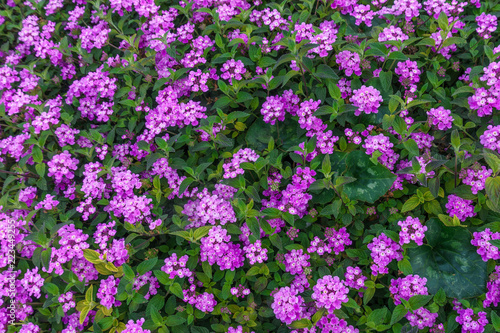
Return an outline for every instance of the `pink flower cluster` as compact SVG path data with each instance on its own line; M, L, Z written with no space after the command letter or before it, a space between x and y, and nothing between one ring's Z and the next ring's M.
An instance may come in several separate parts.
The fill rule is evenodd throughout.
M488 320L486 319L487 313L483 311L481 311L475 314L473 309L460 309L456 312L458 312L458 316L456 318L456 322L462 325L462 333L480 333L484 332L485 327L488 323Z
M364 284L367 279L367 277L363 275L363 273L360 267L356 266L349 266L347 267L346 268L345 279L344 284L349 287L355 289L359 289L363 288L366 289L365 285Z
M350 77L353 73L358 76L362 74L360 66L361 61L359 54L351 51L346 50L340 52L336 54L336 61L339 66L340 70L345 70L345 74Z
M390 25L392 26L386 27L384 28L380 34L379 33L378 40L379 42L390 41L398 41L403 42L408 39L409 39L409 36L404 33L401 29L401 28L394 26ZM385 44L386 47L389 48L390 52L399 51L399 49L397 46L389 44Z
M439 314L437 313L432 313L427 309L422 307L413 311L413 313L409 312L404 316L409 322L411 326L416 327L420 330L422 330L427 327L433 327L434 324Z
M500 302L500 266L496 266L494 272L490 275L490 279L487 283L487 291L485 296L486 298L483 303L483 307L488 307L492 305L492 303L494 307L497 307Z
M378 161L392 171L399 157L392 148L394 144L390 142L389 137L380 134L373 136L368 136L365 141L362 147L365 148L368 155L372 155L375 151L379 151L382 155L378 157Z
M256 240L255 243L247 245L243 247L243 251L245 252L246 257L249 261L250 265L254 265L256 263L262 263L266 261L268 259L267 254L268 250L266 248L262 248L262 244L261 240Z
M173 253L170 257L164 258L165 265L160 269L164 272L168 274L170 279L174 279L177 275L179 278L190 277L193 275L193 272L186 267L189 256L185 255L177 259L177 254Z
M200 261L206 261L211 265L218 264L221 270L229 269L233 271L237 268L242 267L244 263L244 259L243 252L239 244L231 243L231 236L227 234L227 231L220 226L215 226L209 230L208 236L201 239L200 254Z
M486 148L496 151L500 154L500 125L496 126L490 125L488 125L487 129L480 137L480 143Z
M328 313L332 313L336 310L341 309L342 303L346 303L348 300L348 296L349 288L345 286L344 282L340 280L338 276L327 275L317 280L317 284L313 288L313 293L311 297L315 301L318 308L325 308Z
M100 299L100 304L105 307L109 309L115 306L120 306L121 302L115 299L117 293L117 289L120 279L116 278L112 275L105 279L101 280L99 289L96 297Z
M485 188L485 183L487 178L493 174L493 170L488 169L484 166L480 166L477 162L472 167L467 169L463 169L460 173L460 177L463 181L463 183L472 187L471 192L476 195L477 193Z
M305 253L302 249L293 249L289 252L284 255L285 261L285 270L293 275L300 274L304 273L304 268L308 267L311 265L309 261L310 257L309 255Z
M150 300L151 295L156 295L157 293L157 289L160 288L160 285L157 278L151 274L153 274L153 272L152 271L148 271L143 275L139 275L138 273L133 283L133 288L135 291L139 291L143 286L148 285L148 290L145 296L143 297L147 300Z
M452 194L448 195L448 202L445 206L448 214L452 217L456 215L459 220L463 222L469 217L473 217L477 215L474 211L473 201L471 200L464 199Z
M246 296L250 294L250 289L247 288L240 284L238 287L234 287L230 290L232 295L238 297L242 297Z
M419 246L423 245L423 240L425 235L425 231L427 231L427 227L422 225L419 218L417 217L414 218L409 216L405 219L407 220L399 221L398 224L401 228L399 235L400 239L399 243L401 246L405 244L409 244L413 240Z
M410 274L403 278L391 279L391 285L389 289L394 300L394 304L397 305L401 304L401 299L408 301L412 297L416 295L428 295L428 291L426 286L427 280L426 278L422 278L419 276Z
M333 228L326 227L325 236L329 246L333 252L337 255L344 251L345 251L345 247L353 244L349 237L349 233L345 227L340 228L338 231Z
M224 178L234 178L238 175L244 173L244 171L239 165L244 162L255 162L260 157L255 151L250 148L244 148L235 153L230 161L223 164L224 174Z
M500 90L500 62L491 62L488 66L488 67L483 67L484 75L480 77L480 81L486 81L487 85L493 88L496 88L495 92L498 93L498 90Z
M66 98L66 104L72 104L74 98L79 98L79 104L78 109L83 117L93 120L95 119L100 122L107 122L110 116L113 112L112 108L114 104L113 99L117 89L116 78L110 78L108 72L103 72L102 68L98 68L95 72L91 72L82 79L74 81L69 88Z
M189 221L192 222L185 228L194 228L204 226L208 224L215 225L218 221L220 225L224 225L228 223L233 223L237 221L235 213L230 201L232 198L234 192L232 192L228 198L225 198L214 191L211 195L205 187L202 191L196 194L197 200L191 200L185 204L182 213L186 215Z
M420 80L420 76L421 72L418 68L418 65L416 61L406 60L406 61L398 63L395 72L399 77L399 81L405 89L408 89L411 93L415 93L417 89L417 84Z
M382 234L372 240L367 246L371 252L371 256L374 262L370 267L374 276L376 276L379 274L388 274L388 265L394 258L398 261L403 259L402 249L400 245L382 233Z
M379 91L375 88L371 86L367 86L363 85L360 89L354 90L353 95L351 98L351 103L359 109L355 110L355 115L358 116L362 113L368 114L373 113L378 113L378 109L383 101L382 97Z
M272 125L275 125L276 120L280 121L284 121L286 112L295 113L298 108L298 104L300 101L297 95L293 94L293 92L290 88L290 90L286 91L280 96L268 96L265 101L262 105L261 112L263 116L263 121Z
M437 129L442 130L446 130L452 128L453 117L451 115L451 111L446 109L443 108L445 107L440 106L437 108L431 108L431 110L427 112L429 124L434 126Z
M473 239L471 240L471 244L478 247L477 252L482 257L483 261L487 261L490 259L496 260L500 259L500 249L489 242L491 240L496 240L500 239L500 232L493 232L489 229L491 228L487 228L483 231L479 232L473 232Z
M74 293L70 291L66 292L68 293L61 294L58 298L58 302L61 303L64 313L68 312L71 309L76 307L76 305L73 295L74 297Z
M226 62L223 65L221 69L222 73L220 78L227 80L232 84L232 80L234 79L238 81L242 79L242 74L246 74L246 70L242 61L240 60L236 61L233 59L231 59Z
M298 295L298 291L292 288L288 287L282 287L273 295L274 299L271 306L277 319L283 322L289 326L293 321L302 319L305 314L305 302L302 296Z
M135 323L132 319L129 320L125 326L125 329L121 332L124 333L151 333L151 331L149 330L143 329L142 326L144 324L145 320L144 318L140 318L142 319L138 319Z
M491 14L487 14L483 12L478 16L476 16L476 21L478 25L477 33L478 33L480 37L484 39L488 39L492 37L492 34L496 31L497 27L497 18L496 16Z

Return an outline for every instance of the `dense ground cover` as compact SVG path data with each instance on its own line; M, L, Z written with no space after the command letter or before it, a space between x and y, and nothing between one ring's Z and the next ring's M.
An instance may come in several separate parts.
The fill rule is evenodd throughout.
M109 0L9 0L0 2L0 253L0 332L127 332L311 332L416 331L477 333L500 331L500 175L500 46L497 24L500 1L392 0L283 1L209 0Z

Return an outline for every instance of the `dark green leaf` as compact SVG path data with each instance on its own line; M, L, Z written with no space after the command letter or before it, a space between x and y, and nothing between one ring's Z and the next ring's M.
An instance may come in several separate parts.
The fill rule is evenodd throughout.
M362 151L355 151L348 154L346 160L347 170L344 175L345 176L356 178L355 181L344 185L344 193L348 196L350 200L359 200L373 203L388 191L396 179L398 177L381 164L375 165L370 161L370 157Z
M446 227L437 218L432 218L425 225L429 228L426 232L426 236L428 244L415 248L407 249L414 274L427 278L427 286L430 294L435 294L441 287L448 297L462 298L479 296L485 292L487 277L486 264L476 252L476 248L470 244L471 236L470 232L460 227Z

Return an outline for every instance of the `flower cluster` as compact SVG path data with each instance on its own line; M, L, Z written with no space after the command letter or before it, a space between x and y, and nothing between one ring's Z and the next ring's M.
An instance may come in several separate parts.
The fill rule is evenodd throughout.
M493 232L489 229L491 228L487 228L483 231L479 232L473 232L473 239L471 240L471 244L478 247L477 252L481 256L484 261L488 261L490 259L496 260L500 259L500 249L490 243L490 240L496 240L500 239L500 232Z
M332 313L336 310L341 309L342 303L346 303L348 300L347 293L348 295L349 289L345 285L343 281L340 280L338 276L327 275L317 280L317 284L313 288L313 293L311 297L315 301L318 308L325 308L328 313Z
M302 274L304 272L304 268L308 267L311 265L309 261L310 257L309 255L305 253L302 249L293 249L285 255L285 263L286 271L294 275L298 274Z
M492 305L496 308L500 302L500 266L496 266L494 272L490 275L490 279L487 283L487 287L486 298L483 303L483 307L488 307Z
M493 174L493 170L480 165L476 162L471 168L463 169L460 173L460 177L464 184L472 186L471 191L473 194L477 194L477 193L485 188L485 183L487 178Z
M353 52L345 50L340 52L336 56L336 61L339 66L339 68L345 70L345 74L348 76L352 76L353 72L356 75L361 75L361 70L360 65L361 61L358 53Z
M238 81L243 79L242 74L246 74L246 70L242 61L240 60L236 61L233 59L231 59L226 62L223 65L221 69L222 73L220 78L227 80L231 82L232 85L233 79L237 80Z
M405 244L409 244L413 240L418 246L423 245L423 241L427 227L422 225L419 218L417 217L414 218L409 215L405 220L399 221L398 224L401 228L399 235L400 239L399 243L401 246Z
M240 164L246 162L255 162L260 156L253 150L249 148L245 148L240 150L234 154L231 160L223 165L224 173L224 178L234 178L238 175L244 173L244 169L240 168Z
M188 277L192 276L193 272L187 268L186 269L187 262L189 258L187 255L181 256L183 257L178 258L176 253L173 253L170 257L164 258L165 265L160 269L168 274L170 279L176 278L174 277L179 275L179 278Z
M267 254L268 250L266 248L262 248L262 243L260 240L256 240L255 243L247 245L242 248L245 253L246 258L248 259L250 264L252 265L256 263L262 263L268 259Z
M378 113L378 110L383 100L379 90L371 86L367 86L363 85L360 89L353 90L353 96L351 97L351 101L354 106L359 107L355 111L355 115L358 116L364 113L368 114L373 113Z
M410 274L403 278L391 279L391 285L389 289L394 300L394 304L397 305L401 304L401 299L408 301L412 297L416 295L428 295L428 291L426 286L427 280L426 278L422 278L419 276Z
M154 276L152 276L153 272L149 271L142 275L137 274L137 275L133 283L133 286L134 290L139 291L143 286L148 285L148 290L145 296L143 297L147 300L149 300L152 295L156 295L157 293L157 289L160 288L160 285L157 278Z
M224 225L228 223L233 223L237 221L234 210L229 200L226 200L232 198L232 194L227 199L219 195L214 191L211 195L206 188L196 194L197 200L191 200L185 204L182 213L186 215L191 223L185 228L192 228L204 226L208 224L215 225L218 221L220 225Z
M496 126L490 125L488 125L487 129L480 137L480 143L486 148L496 151L500 154L500 125Z
M469 217L473 217L477 215L474 211L473 201L461 198L452 194L448 196L448 202L445 206L448 214L452 217L456 215L459 220L463 222Z
M478 27L477 31L480 37L484 39L488 39L492 37L492 34L496 31L497 27L497 17L494 15L483 13L476 17L476 21L478 25Z
M402 250L400 245L382 233L380 236L374 238L367 246L371 252L371 256L374 262L370 267L373 275L384 274L388 274L388 265L394 258L398 261L403 260Z
M222 228L221 226L215 226L209 230L208 236L201 239L200 256L201 261L206 261L211 265L218 264L221 270L229 269L234 270L244 265L244 259L243 252L239 245L231 242L231 237L227 234L227 230Z
M250 294L250 289L247 288L240 284L238 287L235 287L231 288L231 294L234 296L238 297L242 297L246 296Z
M367 277L362 274L362 271L360 267L354 266L356 267L349 266L347 268L346 266L345 279L344 284L349 287L354 289L358 289L365 288L364 283L367 279Z
M325 232L325 236L328 242L329 247L333 250L333 252L337 255L344 251L345 251L345 246L348 246L352 244L352 242L349 237L349 233L345 227L340 228L338 231L333 228L329 228L327 227Z
M149 330L143 329L142 327L145 321L144 317L134 322L134 320L129 320L125 326L125 329L121 332L124 333L151 333L151 331Z
M61 294L58 298L58 302L61 303L63 311L66 313L67 312L71 309L76 307L76 305L73 295L74 297L74 293L70 291L66 292L68 293Z
M289 287L282 287L273 295L274 299L271 306L277 319L283 322L288 325L292 323L293 321L302 319L305 314L304 304L305 302L302 296L298 295L298 291L293 289Z
M115 298L118 289L117 289L120 279L114 277L114 276L110 276L106 279L101 280L99 289L96 296L100 299L100 304L105 307L109 309L115 306L120 306L122 303Z
M421 307L421 308L414 310L413 313L409 312L404 316L409 322L411 326L416 327L420 330L422 330L427 327L433 327L435 322L438 317L438 313L433 313L425 308Z
M440 130L446 130L451 128L452 126L453 118L451 115L451 111L444 108L444 107L441 106L437 108L431 108L431 110L427 112L429 124Z
M420 76L421 72L418 68L418 65L416 61L406 60L406 61L398 63L395 72L399 77L399 81L402 85L404 87L410 91L410 92L415 93L417 88L417 84L420 80Z
M474 310L469 308L470 309L461 309L457 311L458 315L456 318L456 322L462 325L462 333L481 333L484 331L485 327L488 323L488 320L486 319L487 313L483 311L480 311L475 315Z
M376 150L382 154L378 157L378 161L382 164L385 165L388 169L393 170L396 163L399 157L392 148L394 144L390 142L390 138L382 134L378 134L380 135L369 136L366 138L363 148L365 148L368 155L372 155Z

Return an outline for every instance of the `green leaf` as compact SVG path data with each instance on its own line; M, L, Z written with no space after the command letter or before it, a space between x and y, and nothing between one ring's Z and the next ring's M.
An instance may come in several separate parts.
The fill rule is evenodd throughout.
M169 287L169 291L175 295L179 298L183 299L184 297L183 291L182 288L179 283L174 283Z
M440 306L444 306L446 303L446 294L443 288L440 288L433 298L434 302Z
M446 31L448 28L449 21L445 12L443 11L442 11L439 16L438 19L438 24L440 29L444 31Z
M339 79L338 75L336 74L330 66L323 64L322 64L318 66L317 69L316 73L313 74L315 77L327 79Z
M143 275L147 272L151 271L153 267L154 267L158 260L158 257L155 257L144 261L139 264L137 268L137 272L141 275Z
M45 282L44 287L46 291L53 295L59 295L59 289L55 284L51 283L46 283Z
M34 162L39 163L41 163L43 160L43 154L39 146L33 146L32 151L32 155Z
M125 264L123 264L122 267L124 274L125 278L130 281L132 281L135 277L135 275L132 269L129 265Z
M297 146L304 141L304 135L306 131L300 128L296 120L287 117L284 122L278 122L273 126L265 122L259 118L249 127L246 137L246 141L249 147L258 151L262 151L266 149L271 138L274 138L276 145L281 147L286 150L294 146ZM279 125L279 137L277 128Z
M394 51L389 54L388 59L395 60L400 60L405 61L409 58L400 51Z
M476 247L470 244L471 236L469 231L463 228L444 226L437 218L432 218L425 225L429 228L426 232L426 238L429 243L418 247L408 249L408 253L414 274L427 278L427 285L429 293L434 294L442 287L448 297L462 298L479 296L484 293L487 280L487 271L486 264L476 252Z
M291 328L295 329L308 328L312 327L312 323L309 319L303 318L303 319L292 322L289 326Z
M176 315L172 316L168 316L165 322L166 325L169 326L177 326L182 324L187 321L186 320L186 319L180 316Z
M51 258L52 249L51 248L47 250L46 250L41 253L42 264L48 271Z
M403 143L405 147L408 151L409 153L408 159L410 160L415 156L419 156L419 149L417 143L412 139L408 139L407 141L403 142Z
M462 44L466 43L466 40L464 38L458 37L449 37L451 38L447 38L443 43L443 47L445 47L456 44Z
M396 179L398 177L381 164L375 165L370 161L370 157L365 153L361 151L353 151L347 155L346 161L347 169L344 176L356 178L356 180L344 185L343 191L348 196L350 200L358 200L373 203L386 193L390 188Z
M390 324L391 326L400 321L408 312L408 311L404 306L403 304L399 304L393 311L391 318Z
M79 320L80 324L83 324L91 308L88 305L84 307L80 312Z
M194 182L194 179L191 177L187 177L187 178L183 180L179 187L179 196L184 193L184 192L188 187L190 184Z
M404 204L401 211L403 213L410 211L416 208L420 203L419 199L417 196L413 196L407 200Z
M100 255L97 251L89 249L85 249L83 250L84 258L91 263L96 264L101 263L103 260L100 259Z
M491 315L492 324L494 328L498 333L500 330L500 316L494 311L493 312L492 310Z
M380 72L379 76L382 87L384 91L389 91L392 85L392 72Z
M489 243L498 248L500 248L500 239L497 239L493 240L489 240Z
M412 310L416 310L426 305L433 297L433 295L416 295L412 297L408 300Z

